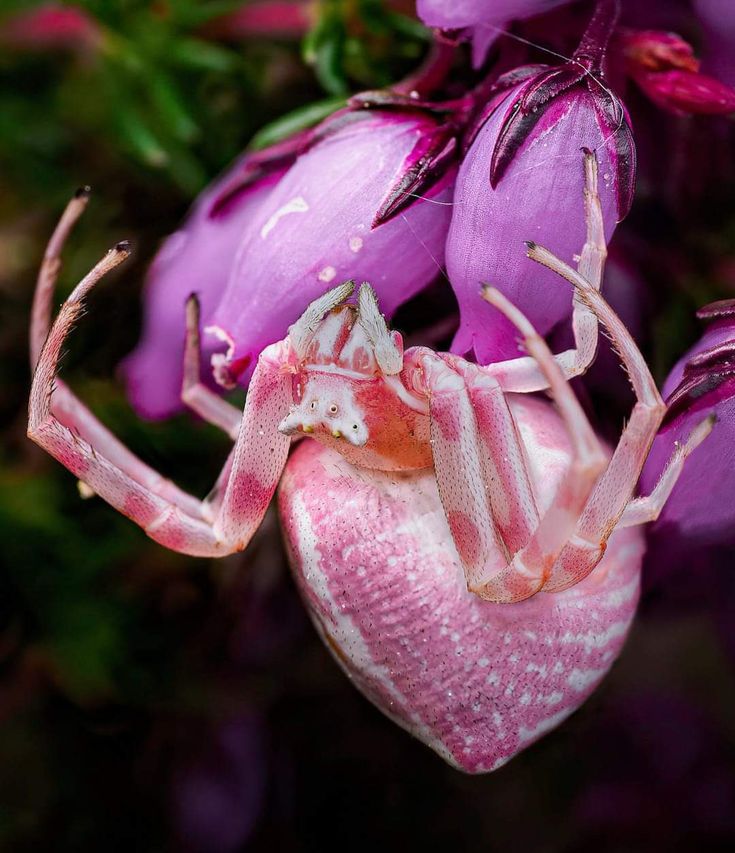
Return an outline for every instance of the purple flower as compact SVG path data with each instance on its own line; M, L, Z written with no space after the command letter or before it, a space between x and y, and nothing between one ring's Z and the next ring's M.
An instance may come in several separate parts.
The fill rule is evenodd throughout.
M704 70L728 85L735 86L735 5L729 0L694 0L694 7L702 22L704 34L703 57Z
M199 295L203 321L208 321L225 288L236 251L248 222L271 190L284 170L277 170L236 192L229 191L249 173L254 158L246 157L240 160L198 198L182 228L166 239L151 266L144 291L144 328L140 342L121 366L131 403L140 415L152 419L164 418L184 409L180 397L182 379L185 332L185 302L193 292ZM204 369L202 380L208 381Z
M472 141L458 176L453 216L446 251L448 273L460 305L461 324L452 348L458 354L473 351L481 363L518 356L515 330L476 297L484 281L499 288L524 311L543 335L571 313L572 293L559 285L553 274L526 259L523 241L538 240L570 264L586 239L583 202L584 172L582 148L596 152L600 176L599 189L606 235L609 240L617 221L625 217L632 200L635 170L635 149L624 109L601 77L601 64L615 17L613 3L601 3L571 63L547 70L529 69L529 76L514 84L507 94L496 96ZM517 70L512 79L517 82L524 69Z
M726 300L704 307L697 315L710 323L702 338L673 369L664 386L669 409L666 420L655 441L641 479L642 493L649 493L658 479L677 441L684 441L696 425L713 412L717 419L711 434L692 454L652 531L657 560L677 559L698 548L735 544L735 371L735 300Z
M251 218L224 295L208 329L230 346L227 355L218 358L217 375L223 382L246 383L264 346L280 339L312 300L334 285L349 279L369 281L377 291L382 311L389 317L396 308L432 281L443 263L455 172L451 162L455 144L453 135L427 112L416 110L364 110L345 114L345 121L302 154Z
M473 59L476 66L481 64L490 45L511 21L530 17L548 11L565 3L570 0L417 0L417 14L427 26L450 30L467 29L473 41Z

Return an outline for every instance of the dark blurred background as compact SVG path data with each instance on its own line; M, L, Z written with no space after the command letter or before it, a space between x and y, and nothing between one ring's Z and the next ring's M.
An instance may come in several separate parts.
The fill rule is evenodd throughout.
M273 514L246 554L211 563L168 553L97 499L81 500L73 477L26 439L27 329L35 273L55 220L77 185L91 184L94 197L65 254L57 302L113 243L132 239L135 257L95 292L64 364L64 375L101 418L147 461L198 494L206 493L229 447L216 431L187 417L146 425L132 415L114 370L137 339L143 274L162 237L175 229L198 191L240 152L258 129L305 105L327 101L325 109L352 91L385 85L411 69L426 51L427 35L412 17L412 3L350 2L284 3L276 18L238 15L248 4L232 2L89 0L74 6L3 0L0 17L0 472L0 850L17 851L439 849L553 851L730 850L735 842L735 594L731 553L711 555L671 578L659 570L645 589L639 617L621 658L601 688L570 720L493 775L475 778L460 775L382 716L351 685L319 642L291 582ZM642 342L660 380L698 332L692 309L714 298L735 295L735 203L731 172L695 204L676 183L674 155L646 174L622 246L628 241L646 279L649 320ZM655 131L696 147L706 125L659 116ZM25 19L39 9L67 10L64 18Z

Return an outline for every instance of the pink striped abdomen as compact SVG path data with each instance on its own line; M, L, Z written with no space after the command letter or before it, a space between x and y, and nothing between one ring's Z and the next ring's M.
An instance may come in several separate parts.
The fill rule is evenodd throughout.
M572 713L599 684L620 651L636 608L644 543L641 529L622 530L612 538L604 560L586 580L561 594L541 594L515 605L488 603L468 592L437 492L432 469L408 473L382 473L358 469L333 452L307 440L290 458L278 495L282 522L296 579L316 625L343 669L380 709L455 766L472 774L495 769ZM548 459L540 445L531 454L533 469L547 471L542 485L535 483L540 509L548 502L563 466L566 447L549 448ZM523 412L539 416L536 402L515 411L522 432L528 434ZM558 434L552 409L544 426L544 441Z

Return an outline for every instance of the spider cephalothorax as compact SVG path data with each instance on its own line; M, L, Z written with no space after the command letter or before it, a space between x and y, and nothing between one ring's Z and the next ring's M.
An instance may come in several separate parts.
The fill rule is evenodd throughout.
M362 283L357 305L339 304L323 315L324 305L318 305L313 317L304 317L288 331L292 354L288 368L294 372L293 391L294 402L278 429L285 435L304 433L337 450L355 464L378 470L403 470L430 466L428 411L425 401L411 393L401 381L400 374L403 369L403 348L400 333L389 330L379 311L376 298L369 284ZM351 296L353 286L350 282L330 292L328 303Z

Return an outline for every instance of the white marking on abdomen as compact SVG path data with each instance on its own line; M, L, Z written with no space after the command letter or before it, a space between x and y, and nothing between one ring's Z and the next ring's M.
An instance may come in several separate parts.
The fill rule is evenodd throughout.
M327 579L320 567L320 554L317 543L304 502L299 495L293 494L291 514L296 523L299 545L299 554L302 564L301 571L322 603L328 610L332 619L333 639L349 658L354 667L379 683L390 698L397 702L409 713L410 722L394 716L386 706L379 708L390 718L429 745L450 763L456 766L456 760L452 754L415 713L409 711L410 705L407 699L395 686L386 667L376 664L362 635L350 617L341 612L330 592ZM338 664L344 668L339 658L335 655ZM347 675L352 679L352 674L347 670Z

